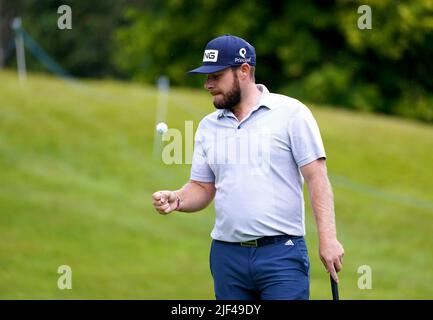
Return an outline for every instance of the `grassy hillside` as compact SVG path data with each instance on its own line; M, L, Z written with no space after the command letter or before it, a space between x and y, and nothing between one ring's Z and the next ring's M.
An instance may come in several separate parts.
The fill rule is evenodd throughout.
M153 211L149 197L156 190L177 188L188 180L189 165L164 165L161 160L151 156L157 100L156 92L152 87L108 81L68 84L56 78L31 74L26 86L19 86L15 73L0 72L0 299L213 299L212 281L208 266L209 234L215 219L212 206L200 213L160 216ZM433 236L433 127L398 119L359 114L327 108L311 107L320 125L327 152L329 172L334 189L339 236L346 249L344 270L340 274L340 295L342 299L433 299ZM170 127L184 130L184 120L194 120L194 130L200 118L214 110L205 91L171 90L167 123ZM317 256L317 241L313 216L307 203L308 242L311 260L311 299L330 299L329 280ZM72 269L72 290L59 290L57 267L68 264ZM360 265L369 265L372 270L372 290L360 290L357 286Z

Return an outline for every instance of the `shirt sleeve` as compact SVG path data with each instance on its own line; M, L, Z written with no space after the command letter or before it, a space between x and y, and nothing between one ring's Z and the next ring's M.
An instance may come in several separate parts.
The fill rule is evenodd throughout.
M195 137L194 150L193 154L191 170L190 179L193 180L203 182L215 182L215 176L211 168L208 163L206 153L203 146L204 142L204 137L200 131L200 126L199 126L196 133Z
M323 143L318 125L311 112L307 107L303 106L293 117L289 127L289 136L292 154L299 168L320 158L326 158L326 156Z

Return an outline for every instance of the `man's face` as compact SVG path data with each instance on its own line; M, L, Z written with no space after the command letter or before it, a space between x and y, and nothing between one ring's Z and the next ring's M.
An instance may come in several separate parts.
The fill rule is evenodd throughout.
M213 102L214 106L218 109L227 109L232 110L235 106L239 104L241 99L241 91L238 78L236 72L229 68L224 70L213 74L208 74L204 87L210 92L213 97Z

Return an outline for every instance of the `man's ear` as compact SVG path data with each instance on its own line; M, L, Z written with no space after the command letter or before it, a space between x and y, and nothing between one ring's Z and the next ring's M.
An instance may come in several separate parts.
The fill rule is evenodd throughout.
M240 77L243 81L244 80L249 77L250 72L250 68L249 64L245 63L243 63L239 69L240 73Z

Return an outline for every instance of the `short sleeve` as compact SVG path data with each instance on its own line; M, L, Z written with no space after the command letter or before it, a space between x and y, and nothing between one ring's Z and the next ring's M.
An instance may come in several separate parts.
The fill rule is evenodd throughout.
M299 168L320 158L326 158L326 156L318 125L311 112L307 107L303 106L299 111L294 114L289 126L289 137L291 145L291 149L293 157Z
M200 125L196 133L195 138L194 149L191 170L190 179L193 180L203 182L215 182L215 176L208 163L205 151L203 147L204 141L204 136L200 132Z

